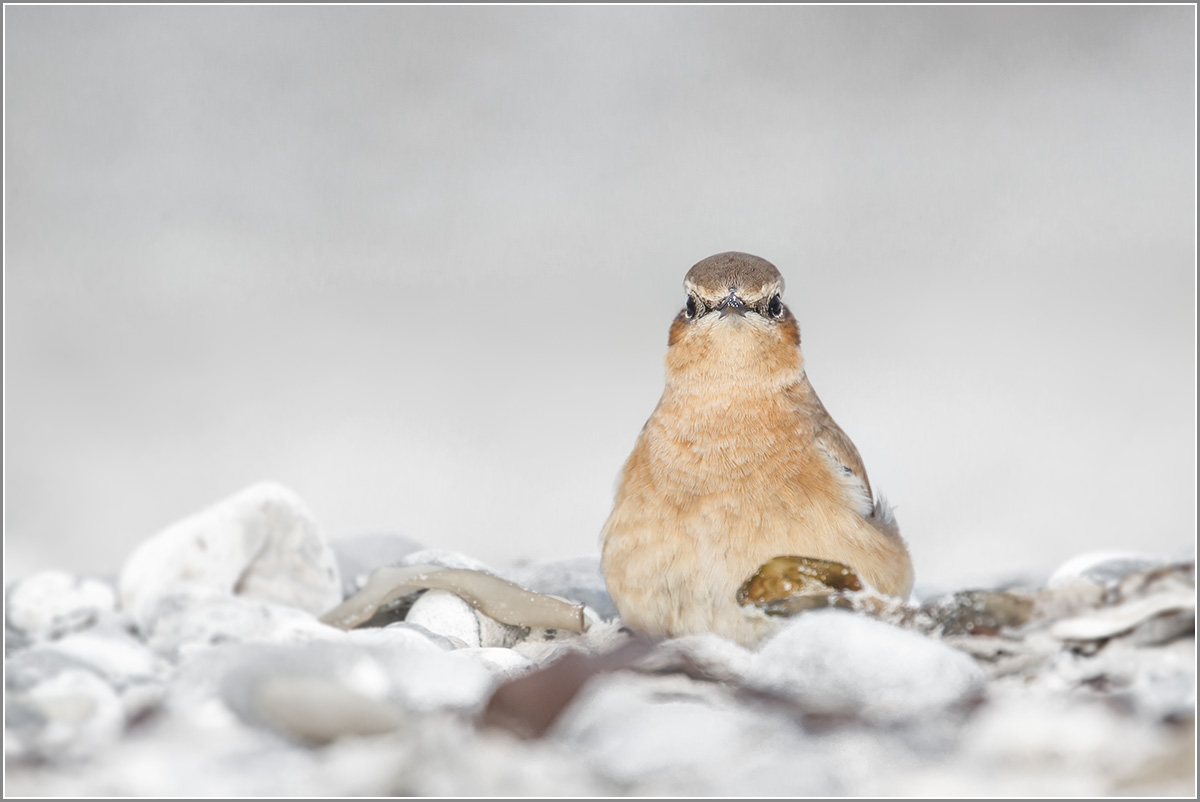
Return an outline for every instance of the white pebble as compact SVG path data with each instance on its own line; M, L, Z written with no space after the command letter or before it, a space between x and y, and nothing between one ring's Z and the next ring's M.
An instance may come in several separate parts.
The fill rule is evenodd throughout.
M754 661L754 653L736 643L714 634L698 634L679 637L665 641L643 662L647 665L660 664L666 666L678 664L680 660L687 659L697 668L718 679L726 681L737 681L746 675Z
M23 732L11 733L6 725L6 754L35 755L52 760L60 760L84 757L112 744L125 727L125 708L114 690L93 672L82 669L69 669L59 673L21 694L10 697L6 693L6 707L14 702L28 706L41 715L40 723L22 728ZM14 736L14 743L9 743L10 734Z
M95 628L68 635L47 645L45 650L67 655L94 667L113 685L119 688L134 682L156 678L165 673L168 668L161 659L139 641L120 630L105 628Z
M481 708L489 692L498 681L487 668L469 659L457 659L454 652L432 652L409 650L379 650L373 654L384 666L392 686L390 698L409 711L428 712L445 709L450 710L475 711Z
M349 642L359 646L410 649L439 652L455 648L454 644L444 637L428 630L424 627L406 622L397 622L384 627L363 627L347 631L346 635Z
M115 590L108 584L95 579L79 578L65 572L52 570L38 573L16 583L8 594L5 613L8 624L26 634L38 638L56 637L64 633L87 626L103 613L112 612L116 604Z
M205 648L228 641L255 643L286 643L319 640L342 640L345 632L324 624L311 615L293 607L192 588L156 598L156 604L143 612L142 632L149 646L159 653L173 657L182 651Z
M422 594L414 603L405 617L406 622L422 626L435 633L460 642L469 647L477 648L481 646L481 638L480 621L474 608L468 603L449 591L429 590Z
M484 667L498 679L506 680L526 673L534 668L533 662L512 649L496 647L484 647L460 649L450 653L454 658L468 660Z
M278 676L264 679L254 691L254 706L257 714L270 728L301 741L320 744L329 743L341 737L377 735L397 729L405 721L401 711L386 701L364 695L336 681L319 677Z
M438 565L446 568L476 570L499 576L500 574L483 561L465 554L449 550L435 549L424 549L407 554L398 564L402 566L417 565Z
M141 544L124 564L119 581L120 601L140 627L148 621L159 597L185 584L291 606L319 615L341 602L341 586L335 555L299 498L287 488L269 483L254 486L164 530Z
M1112 585L1128 574L1149 569L1164 563L1163 559L1133 552L1115 551L1100 551L1081 554L1070 559L1053 572L1045 585L1049 588L1059 588L1082 582L1100 585Z
M891 721L940 713L980 691L984 675L971 657L937 640L864 616L840 610L821 610L801 614L762 645L744 674L747 684L792 697L808 709L818 712L857 714L871 719Z

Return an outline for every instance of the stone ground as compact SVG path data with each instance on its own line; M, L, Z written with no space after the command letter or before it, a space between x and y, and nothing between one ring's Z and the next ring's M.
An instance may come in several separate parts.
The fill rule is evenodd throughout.
M327 542L300 500L282 486L259 485L179 523L143 543L115 576L79 576L51 570L9 583L5 595L5 796L686 795L749 796L1195 796L1195 565L1135 555L1084 555L1062 567L1044 587L956 595L885 616L822 608L779 619L777 632L753 651L711 635L648 642L623 629L604 587L597 555L495 570L466 555L434 550L401 535L372 535ZM580 604L586 631L547 627L533 606L517 604L509 624L496 620L505 599L462 600L472 594L436 589L391 600L361 626L343 630L320 617L353 596L379 566L443 567L468 580L482 570L533 591Z

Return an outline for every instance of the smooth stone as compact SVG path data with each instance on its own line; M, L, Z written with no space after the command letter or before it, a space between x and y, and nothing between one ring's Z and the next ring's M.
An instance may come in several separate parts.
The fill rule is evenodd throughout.
M246 722L273 729L280 721L261 718L258 691L266 681L285 677L339 685L351 694L384 702L401 710L423 713L438 711L470 711L479 708L495 681L489 671L481 665L452 657L450 653L423 648L365 647L342 642L244 646L236 650L224 650L217 659L196 663L189 672L198 691L180 687L174 695L176 703L204 697L210 692L202 686L215 687L230 709ZM323 693L327 699L339 692L326 689Z
M651 677L619 672L593 678L550 731L553 741L570 743L600 774L619 783L625 794L633 796L827 796L838 790L820 754L787 719L733 703L724 686L675 676Z
M167 667L146 647L123 630L107 627L91 629L69 635L22 652L6 662L7 690L25 693L65 673L84 671L94 674L117 694L127 719L132 719L157 705L163 696Z
M407 555L425 549L422 543L413 538L398 534L364 534L330 539L330 545L336 556L342 581L342 598L348 598L362 588L372 571L380 567L399 564Z
M367 624L374 625L385 624L402 615L405 622L418 624L468 647L511 647L528 636L529 628L500 622L479 611L452 592L438 589L417 591L382 605ZM511 581L507 574L503 575L485 563L467 555L447 550L426 549L409 554L397 564L401 567L416 565L432 565L451 569L477 571Z
M375 758L391 760L395 773L386 793L394 796L425 798L596 798L616 795L617 789L597 777L575 750L566 745L542 743L533 748L525 742L477 730L473 723L446 716L423 718L420 727L411 728L401 751L391 744L388 753ZM346 741L329 748L362 750L372 744L366 741L355 743ZM402 754L400 763L393 757L398 751Z
M501 622L477 609L476 613L480 628L480 646L486 648L510 648L521 642L528 636L534 628Z
M1078 616L1054 622L1049 630L1053 636L1064 641L1104 640L1145 628L1149 631L1141 637L1147 645L1164 642L1194 630L1196 600L1194 590L1190 593L1180 589L1174 592L1157 593L1112 606L1099 608Z
M115 742L125 727L126 717L125 708L114 689L88 667L68 667L17 693L6 693L5 756L36 758L57 762L87 757ZM7 714L11 705L16 715L11 717Z
M450 550L432 549L425 549L408 554L397 564L403 566L428 564L441 566L446 568L475 570L501 576L501 574L484 562L466 554Z
M155 651L173 659L186 650L207 648L230 641L252 643L286 643L317 640L339 640L345 635L342 631L321 623L316 617L293 606L271 603L192 587L178 592L165 594L157 598L154 605L144 612L145 623L140 627L148 645Z
M421 626L437 634L471 648L478 648L482 645L480 619L474 607L453 593L441 590L428 590L416 599L405 618L405 622Z
M12 585L6 594L5 612L6 624L34 638L51 638L88 626L104 613L111 613L116 608L116 593L111 584L94 578L78 577L62 571L51 570L35 574Z
M368 697L332 680L316 677L298 677L282 676L265 678L253 691L253 703L256 717L278 732L303 742L324 745L343 737L379 735L399 728L404 722L403 712L387 701Z
M78 670L89 671L100 676L100 670L80 658L55 650L42 647L33 647L4 662L4 674L6 694L13 693L24 693L66 671Z
M1134 646L1160 646L1190 636L1194 641L1195 629L1195 608L1193 607L1141 621L1128 636Z
M939 715L979 697L985 675L970 656L935 639L861 615L834 609L803 613L761 645L745 675L745 682L752 687L789 697L807 711L822 714L860 716L871 720L898 721Z
M1036 781L1037 775L1074 780L1075 789L1055 789L1054 796L1117 796L1114 780L1140 766L1162 750L1167 732L1150 722L1131 717L1111 704L1085 703L1068 695L1039 693L1036 688L1022 687L1018 693L1010 688L995 694L995 702L982 706L957 739L956 760L992 768L996 784L991 792L985 789L986 778L976 779L977 794L1004 796L1038 796L1037 786L1054 788ZM1004 783L1025 777L1024 790ZM1194 761L1194 743L1190 751Z
M451 653L455 658L469 660L484 667L498 680L506 680L527 673L535 668L534 663L530 660L512 649L499 647L483 647L481 648L466 648L457 650Z
M582 603L593 610L601 619L609 620L617 618L618 614L607 588L601 567L600 556L596 554L548 561L514 567L510 572L510 579L530 590Z
M243 666L252 656L268 646L263 644L246 644L239 642L223 642L204 649L189 649L179 653L174 670L168 677L166 691L162 701L171 718L182 718L210 729L220 729L239 724L241 720L234 713L222 696L223 683L229 674Z
M1133 552L1104 551L1086 553L1075 556L1064 563L1052 573L1046 584L1049 589L1058 588L1078 582L1086 582L1107 587L1115 586L1128 575L1166 564L1171 561L1163 558Z
M10 628L6 624L4 632L4 653L6 659L31 646L35 642L30 637L18 630Z
M684 636L667 640L659 644L653 652L638 663L643 670L680 671L700 674L715 681L738 682L747 674L754 660L754 653L734 642L713 634L701 634Z
M506 731L525 739L534 739L542 737L589 683L599 675L633 668L653 647L647 639L630 639L617 649L599 654L590 654L572 650L522 675L507 680L498 686L490 697L480 720L485 727Z
M1190 729L1195 717L1196 655L1194 638L1181 638L1169 643L1148 648L1138 643L1136 638L1127 636L1113 639L1096 651L1074 648L1056 650L1052 663L1036 674L1018 674L993 684L994 698L1009 700L1042 696L1079 701L1100 701L1127 716L1154 723L1170 721L1187 722Z
M1171 720L1186 722L1195 720L1197 679L1196 668L1197 657L1195 639L1181 639L1150 649L1138 646L1133 639L1116 640L1097 655L1103 658L1101 665L1088 672L1085 682L1098 676L1116 676L1116 690L1146 722L1161 722Z
M266 483L255 485L188 518L173 524L141 544L126 561L119 578L120 602L140 627L150 622L160 598L190 586L293 607L318 615L342 602L342 590L336 558L306 507L295 494L281 485Z
M449 651L460 647L445 636L434 632L419 624L405 621L399 621L384 627L362 627L347 631L346 638L349 642L360 646L394 648L407 648L430 651Z
M249 723L274 728L275 721L262 719L258 705L258 690L269 680L284 678L334 683L359 696L380 701L387 700L393 684L384 667L374 656L372 650L348 645L331 643L325 644L252 645L237 651L227 651L224 659L213 666L220 675L217 684L221 697L232 710Z
M111 627L97 627L65 636L44 646L45 651L66 655L92 667L115 688L120 689L131 684L159 678L170 668L139 640L122 629Z
M1035 596L1027 592L975 590L957 592L924 604L920 608L922 617L928 619L928 628L934 628L942 636L995 634L1003 629L1015 629L1027 624L1036 613L1037 601Z
M573 652L592 654L604 653L617 649L629 639L621 620L591 621L587 632L580 634L561 629L531 628L526 636L510 647L536 664L542 665L563 655Z
M385 668L392 684L390 699L408 711L423 713L442 711L473 713L480 711L497 680L488 669L471 660L456 658L456 652L436 652L391 649L373 651L375 656Z

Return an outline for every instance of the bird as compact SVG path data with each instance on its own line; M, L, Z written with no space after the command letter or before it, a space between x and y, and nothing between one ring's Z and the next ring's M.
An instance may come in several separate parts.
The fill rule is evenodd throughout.
M737 604L737 590L759 567L776 557L790 555L836 561L847 565L876 593L905 600L914 584L911 558L888 503L873 493L863 462L854 444L828 413L807 377L798 321L783 301L784 281L778 269L766 259L743 252L724 252L697 262L684 276L685 304L669 327L663 395L642 430L619 476L613 507L600 535L602 569L607 587L623 623L632 630L659 638L712 633L747 647L758 645L777 625L760 613Z

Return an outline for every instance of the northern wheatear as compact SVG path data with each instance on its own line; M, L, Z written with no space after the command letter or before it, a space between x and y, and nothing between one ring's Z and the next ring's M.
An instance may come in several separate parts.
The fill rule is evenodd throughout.
M685 277L686 305L669 328L665 391L641 433L621 475L612 512L601 535L603 567L609 591L624 622L638 631L665 636L712 632L751 646L769 630L766 618L746 613L735 598L739 586L764 563L781 555L808 557L844 562L878 593L906 598L912 587L911 560L888 506L873 494L857 448L828 414L807 378L797 322L781 298L784 280L770 261L733 251L710 257L693 266Z

